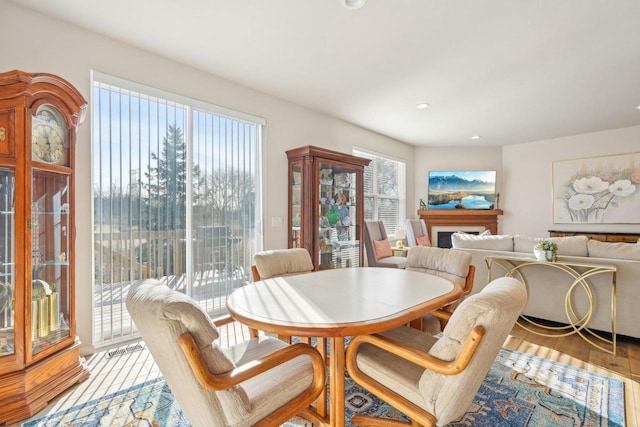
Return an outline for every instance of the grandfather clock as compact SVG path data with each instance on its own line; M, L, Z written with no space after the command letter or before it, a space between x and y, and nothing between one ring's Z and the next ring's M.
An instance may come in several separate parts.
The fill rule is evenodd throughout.
M76 336L74 267L76 256L74 249L75 229L74 179L76 131L85 116L87 102L79 92L65 80L51 74L12 71L0 74L0 403L0 424L14 422L31 416L43 408L53 398L89 375L79 354L79 342Z

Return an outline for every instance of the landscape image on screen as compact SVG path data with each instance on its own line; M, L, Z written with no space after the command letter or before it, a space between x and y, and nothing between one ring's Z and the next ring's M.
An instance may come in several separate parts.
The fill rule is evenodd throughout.
M428 190L428 209L494 209L496 193L495 192L495 185L496 171L429 171Z

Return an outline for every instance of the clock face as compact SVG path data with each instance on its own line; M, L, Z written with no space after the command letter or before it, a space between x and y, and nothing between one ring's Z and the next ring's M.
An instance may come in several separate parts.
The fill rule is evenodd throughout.
M36 115L32 119L32 156L34 160L54 164L66 164L67 131L63 127L64 122L61 117L60 113L52 107L47 105L43 105L38 110Z

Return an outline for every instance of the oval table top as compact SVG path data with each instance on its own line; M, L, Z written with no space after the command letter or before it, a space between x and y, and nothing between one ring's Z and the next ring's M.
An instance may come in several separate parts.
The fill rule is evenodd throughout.
M232 293L227 300L227 308L235 319L251 327L264 331L287 335L322 337L341 337L373 333L399 326L459 299L462 291L460 287L443 278L429 274L401 269L361 267L327 270L268 279L245 285Z

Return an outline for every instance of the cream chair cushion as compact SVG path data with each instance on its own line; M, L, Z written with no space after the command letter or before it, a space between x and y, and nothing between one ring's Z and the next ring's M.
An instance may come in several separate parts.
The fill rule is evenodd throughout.
M472 256L463 251L452 249L448 249L433 247L414 246L409 249L405 269L415 271L436 275L444 278L460 286L464 286Z
M463 415L468 408L520 313L526 304L527 296L525 286L516 279L503 277L492 281L479 293L464 300L454 312L443 333L441 338L435 338L431 335L409 327L404 326L380 334L408 346L421 350L441 359L449 361L454 360L465 340L475 326L483 326L486 332L469 364L465 370L456 375L443 375L423 368L385 351L367 344L362 345L357 354L357 363L362 372L435 416L438 426L443 426Z
M178 338L185 332L191 333L210 371L215 374L225 372L288 345L276 339L265 337L256 338L224 351L213 341L218 338L218 331L202 308L191 298L179 292L172 290L157 280L149 279L133 284L127 296L126 306L146 345L190 423L195 427L230 426L251 426L305 390L313 380L313 368L308 356L298 357L235 387L221 391L209 390L200 385L178 343Z
M294 248L292 249L284 249L259 252L254 255L254 262L261 279L267 279L272 277L289 275L313 271L314 267L308 251L302 248Z

